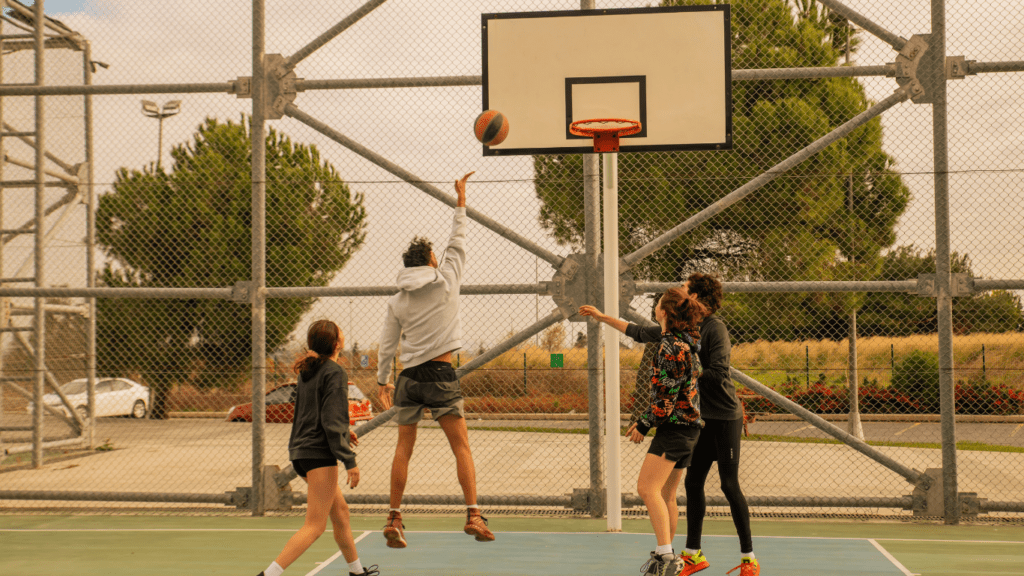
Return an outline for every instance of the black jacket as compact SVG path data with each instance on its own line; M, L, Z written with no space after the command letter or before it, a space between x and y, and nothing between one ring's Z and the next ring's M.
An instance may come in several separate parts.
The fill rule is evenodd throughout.
M356 457L349 444L348 376L345 370L333 361L327 360L308 382L300 376L298 381L293 424L289 444L289 460L306 459L335 459L341 461L348 470L356 467Z
M731 344L728 332L723 321L715 314L703 319L700 330L700 339L701 345L698 354L702 369L702 373L698 380L701 416L705 419L724 420L735 420L741 418L743 414L730 375L730 362ZM632 323L627 326L626 335L639 342L659 342L661 338L661 328L658 324L644 328Z

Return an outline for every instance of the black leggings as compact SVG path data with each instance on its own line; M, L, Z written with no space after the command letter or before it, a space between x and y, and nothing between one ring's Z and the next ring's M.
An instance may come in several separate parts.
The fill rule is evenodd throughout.
M686 548L700 550L703 520L706 512L705 483L713 461L718 461L721 488L729 503L733 519L740 541L742 554L753 552L748 506L739 484L738 474L740 454L740 439L743 422L742 418L735 420L720 420L706 419L684 481L686 497L687 527Z

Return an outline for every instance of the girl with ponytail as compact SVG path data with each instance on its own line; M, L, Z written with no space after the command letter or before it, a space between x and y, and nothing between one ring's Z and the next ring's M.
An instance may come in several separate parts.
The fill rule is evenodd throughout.
M334 538L349 567L349 576L380 576L376 565L365 568L361 564L351 530L348 507L338 483L338 460L343 463L347 471L347 485L354 489L359 484L359 470L351 447L358 444L357 435L349 430L348 393L348 375L336 361L345 341L336 323L320 319L311 325L307 333L307 351L292 367L298 378L294 417L289 444L289 455L294 469L308 484L308 501L304 525L288 542L279 556L260 576L279 576L324 533L328 516L332 520Z

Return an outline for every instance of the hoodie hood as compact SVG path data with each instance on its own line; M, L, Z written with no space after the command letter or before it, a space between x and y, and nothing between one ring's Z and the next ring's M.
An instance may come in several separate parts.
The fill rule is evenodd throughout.
M417 266L419 267L405 268L399 272L397 280L397 285L400 290L407 291L414 291L419 289L440 279L438 270L430 266Z

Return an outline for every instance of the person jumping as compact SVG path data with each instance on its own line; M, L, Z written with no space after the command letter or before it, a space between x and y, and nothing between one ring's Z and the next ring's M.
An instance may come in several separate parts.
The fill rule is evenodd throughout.
M428 239L415 237L403 255L404 268L397 275L399 292L388 301L384 327L379 341L378 370L379 400L389 409L393 402L397 409L398 439L391 474L390 511L383 532L388 548L403 548L407 547L402 520L401 505L419 422L428 408L445 433L456 459L458 479L464 493L467 515L464 531L480 542L493 541L495 537L477 505L475 470L464 415L464 402L458 379L451 363L453 352L462 347L459 311L459 298L466 261L466 183L472 172L455 182L457 197L452 233L442 260L438 261ZM392 362L400 341L403 349L399 359L405 368L396 378L395 385L389 384Z

